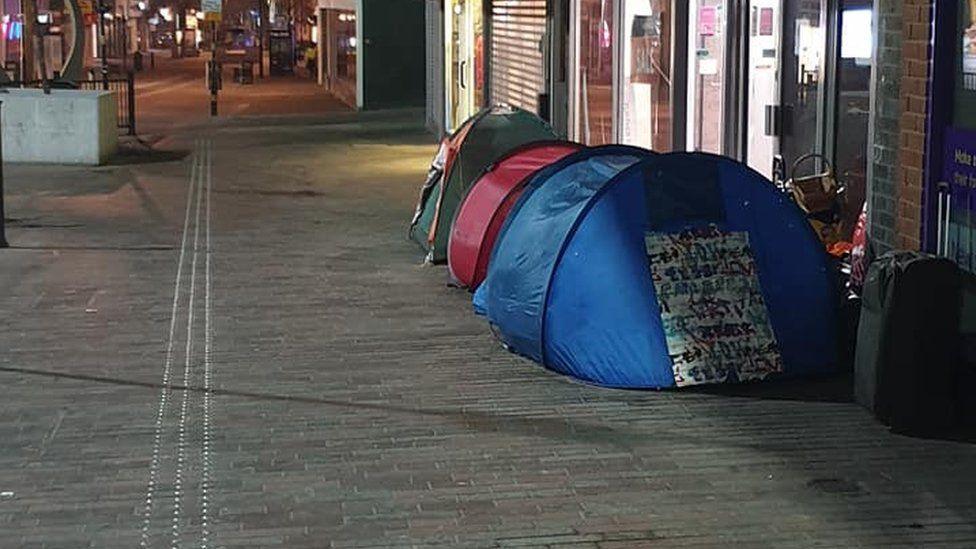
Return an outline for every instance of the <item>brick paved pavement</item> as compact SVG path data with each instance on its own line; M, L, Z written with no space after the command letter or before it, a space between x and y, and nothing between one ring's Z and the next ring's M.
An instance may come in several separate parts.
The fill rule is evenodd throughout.
M151 136L158 133L171 131L175 125L188 129L209 120L209 93L205 81L205 64L209 57L208 53L195 58L169 59L164 51L158 55L156 68L137 73L136 93L137 123L140 134ZM218 110L221 117L238 117L325 114L348 109L345 105L327 93L312 80L303 75L292 77L255 77L253 84L243 85L232 81L232 66L224 66L223 87L219 94Z
M392 547L805 547L976 546L976 446L892 436L851 403L836 381L756 387L734 393L613 391L570 383L500 349L461 291L447 287L445 269L419 266L421 253L405 240L405 226L433 147L410 113L248 120L217 124L164 142L187 155L148 155L139 162L94 169L8 167L9 238L16 247L0 255L0 547ZM181 249L176 315L172 316Z

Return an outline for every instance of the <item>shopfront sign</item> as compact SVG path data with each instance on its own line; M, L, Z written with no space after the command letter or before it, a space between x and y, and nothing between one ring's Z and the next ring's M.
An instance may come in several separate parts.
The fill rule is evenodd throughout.
M774 8L763 8L760 10L759 31L759 36L772 36L774 32Z
M699 13L699 21L698 26L700 36L712 36L716 34L717 26L717 6L701 6Z
M201 0L201 11L204 12L206 21L219 22L221 21L222 4L222 0Z
M967 130L950 127L945 131L944 162L944 180L955 188L976 189L976 131Z
M976 131L967 130L954 127L947 127L944 134L943 180L949 184L950 201L948 211L943 215L948 215L947 232L945 236L948 243L946 247L949 257L965 268L972 270L976 259L976 246L974 246L976 234L975 220L973 214L976 209Z

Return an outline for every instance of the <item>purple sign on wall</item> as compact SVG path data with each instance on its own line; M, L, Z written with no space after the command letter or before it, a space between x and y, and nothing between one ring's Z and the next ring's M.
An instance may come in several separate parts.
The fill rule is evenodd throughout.
M951 127L946 129L944 150L945 156L943 176L945 181L951 185L954 191L958 189L969 189L976 188L976 132Z
M976 218L973 214L976 209L976 132L950 127L945 130L943 180L950 184L951 207L948 212L949 218L945 234L948 256L964 268L973 271L976 266Z

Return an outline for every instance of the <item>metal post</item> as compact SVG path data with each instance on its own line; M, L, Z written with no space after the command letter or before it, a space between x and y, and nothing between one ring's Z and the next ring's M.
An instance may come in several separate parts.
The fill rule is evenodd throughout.
M135 89L135 77L134 72L130 70L127 75L127 91L128 127L128 135L132 136L136 136L136 109L135 102L136 98Z
M265 76L263 58L264 60L265 42L266 36L265 29L266 25L264 9L265 0L258 0L258 27L257 31L258 37L258 61L259 77L263 79Z
M3 158L2 149L2 139L0 139L0 248L8 248L9 244L6 239L5 230L5 219L4 196ZM2 127L2 101L0 101L0 127Z
M218 92L220 84L220 70L217 61L217 50L216 46L217 38L217 21L211 21L211 69L210 73L211 81L210 90L211 94L210 99L210 116L217 116L218 112Z
M107 56L107 41L105 19L107 12L103 3L99 1L97 13L98 17L99 47L99 53L101 60L102 89L107 91L109 88L108 76L109 72Z
M48 78L44 42L43 38L45 31L45 26L35 22L34 33L31 39L34 43L34 52L41 52L37 57L42 87L45 94L50 94L50 79Z
M128 56L129 54L128 49L129 44L128 19L129 2L126 0L121 19L122 24L121 27L121 38L122 46L121 50L122 66L122 70L123 72L128 70Z
M37 11L36 0L21 0L21 11L23 19L23 26L21 36L21 81L24 83L35 80L36 76L35 68L34 33L34 29L37 24Z

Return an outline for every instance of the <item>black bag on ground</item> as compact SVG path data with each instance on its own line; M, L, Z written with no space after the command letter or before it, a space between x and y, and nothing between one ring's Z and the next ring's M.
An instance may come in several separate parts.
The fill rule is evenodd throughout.
M976 431L976 275L969 273L963 273L961 288L960 345L960 353L961 357L957 387L957 395L960 425L967 431Z
M879 420L899 432L922 434L942 431L954 427L958 414L957 390L960 360L960 343L959 330L962 278L958 267L950 260L916 252L892 252L879 257L871 266L864 286L855 360L855 395L857 402L871 410Z

